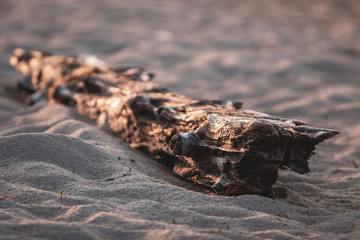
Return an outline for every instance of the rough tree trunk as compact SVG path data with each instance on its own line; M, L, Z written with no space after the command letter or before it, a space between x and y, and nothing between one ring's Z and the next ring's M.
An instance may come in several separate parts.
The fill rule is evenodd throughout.
M31 94L30 103L36 102L41 98L71 106L76 106L79 112L95 120L101 125L107 125L132 147L141 149L171 167L175 173L186 179L209 188L221 195L235 195L251 193L272 197L272 187L278 177L278 169L285 167L302 174L309 172L308 160L315 149L315 145L337 134L337 131L311 127L298 120L276 117L262 113L246 110L240 110L242 103L224 100L200 100L177 94L165 88L161 88L149 80L154 76L141 68L112 68L102 64L92 65L88 60L77 57L52 56L46 53L36 51L28 52L17 48L9 62L25 76L18 84L19 89Z

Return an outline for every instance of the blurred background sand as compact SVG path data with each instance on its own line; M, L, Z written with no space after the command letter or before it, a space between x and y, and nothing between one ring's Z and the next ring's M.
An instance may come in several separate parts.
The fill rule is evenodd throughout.
M146 0L119 1L108 0L102 1L46 1L42 0L26 1L11 1L3 0L0 4L0 47L3 53L1 60L2 74L9 78L13 72L8 65L8 58L15 47L46 50L60 54L74 55L80 53L94 54L112 65L122 64L143 66L153 71L158 75L156 80L174 89L188 95L204 98L232 98L244 101L245 107L260 109L272 113L278 113L304 115L313 115L313 110L303 111L297 107L306 104L314 104L318 107L325 107L342 101L334 97L321 102L312 99L310 95L328 94L335 95L329 88L340 84L344 87L359 86L360 41L358 41L360 32L360 6L357 1L309 1L258 1L207 1L203 0L187 1ZM285 99L291 107L280 103L273 98ZM341 99L345 103L353 99Z

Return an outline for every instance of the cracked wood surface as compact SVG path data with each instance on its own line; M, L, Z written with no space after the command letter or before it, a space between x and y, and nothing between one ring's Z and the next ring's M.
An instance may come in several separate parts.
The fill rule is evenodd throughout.
M199 100L181 95L159 86L151 81L154 75L142 68L132 67L109 67L105 64L90 58L55 56L44 52L16 49L10 63L25 77L17 83L19 90L30 95L28 99L29 104L33 104L43 99L76 107L79 113L97 121L99 125L107 126L132 147L142 150L168 166L181 177L222 195L256 194L273 197L272 187L278 179L278 168L288 168L303 175L310 171L308 161L317 144L339 133L334 130L312 127L298 120L271 116L267 114L248 110L241 110L241 103L227 100Z

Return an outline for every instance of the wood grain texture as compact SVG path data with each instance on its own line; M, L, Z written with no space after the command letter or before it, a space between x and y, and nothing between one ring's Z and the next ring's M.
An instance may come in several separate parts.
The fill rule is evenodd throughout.
M18 84L18 88L29 95L29 104L33 104L43 99L75 107L81 114L96 120L98 124L107 126L133 147L142 150L168 166L177 174L183 178L205 187L221 195L257 194L272 197L273 193L272 187L278 179L278 168L288 168L303 175L310 171L308 161L317 144L339 133L334 130L312 127L298 120L271 116L267 114L248 110L241 110L241 103L227 100L200 100L181 95L159 86L151 81L154 75L141 68L131 67L109 67L102 63L78 57L53 56L47 53L35 51L28 52L17 48L9 62L25 77Z

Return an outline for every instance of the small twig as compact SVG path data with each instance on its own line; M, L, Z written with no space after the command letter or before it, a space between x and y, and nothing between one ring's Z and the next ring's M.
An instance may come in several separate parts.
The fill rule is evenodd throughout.
M0 198L0 199L5 200L7 199L10 200L18 198L18 196L14 196L5 194L1 197Z

